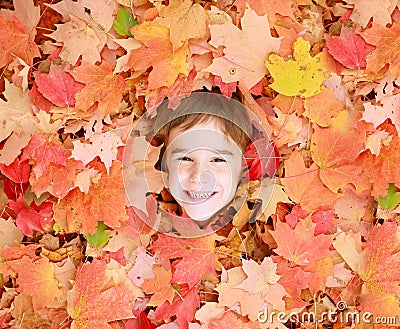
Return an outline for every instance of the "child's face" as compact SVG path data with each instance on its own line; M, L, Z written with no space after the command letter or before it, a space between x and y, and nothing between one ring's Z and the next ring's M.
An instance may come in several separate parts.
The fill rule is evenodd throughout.
M165 167L167 171L165 178L166 185L172 195L189 217L197 221L203 221L208 219L232 200L241 177L242 152L235 142L223 133L217 121L210 121L195 126L183 132L179 127L172 128L169 134L166 150L164 154Z

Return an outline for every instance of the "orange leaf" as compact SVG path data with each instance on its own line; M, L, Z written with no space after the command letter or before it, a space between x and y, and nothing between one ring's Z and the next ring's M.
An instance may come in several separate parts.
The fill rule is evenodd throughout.
M75 108L84 112L93 111L95 105L97 105L98 110L105 116L110 113L118 110L122 94L128 87L122 76L116 75L113 74L113 67L108 62L103 61L100 66L94 65L88 62L82 62L82 64L69 72L74 78L77 81L85 84L85 87L78 92L75 96L76 101Z
M61 289L61 285L54 277L54 267L53 263L50 263L48 259L44 257L37 260L33 260L28 256L23 256L21 259L7 262L7 265L18 274L17 281L18 284L17 291L24 295L31 296L34 308L37 310L46 307L54 307L55 299L64 297Z
M311 154L314 161L320 168L320 177L323 183L334 192L336 192L351 182L359 192L369 188L369 184L361 177L353 175L357 167L354 161L365 147L366 135L362 125L355 126L347 111L341 111L338 116L333 119L331 127L323 128L316 126L311 141Z
M98 221L102 221L111 227L116 228L120 227L121 223L129 219L124 208L127 204L123 188L121 161L114 161L108 176L104 171L98 183L91 186L87 194L83 193L77 188L71 191L68 195L55 205L54 214L54 220L61 228L71 232L80 231L84 234L94 234L97 230Z
M212 320L209 324L209 329L234 329L232 328L239 329L256 329L260 327L257 324L250 322L243 317L232 311L229 311L225 313L221 319Z
M291 155L288 160L285 161L285 178L281 179L285 191L292 200L300 205L304 210L311 211L320 206L327 205L333 205L334 201L342 195L334 193L325 186L324 185L319 176L319 168L314 163L310 168L306 168L302 157L296 149Z
M190 287L196 285L201 279L204 273L208 272L215 273L214 265L215 263L214 244L215 238L211 235L205 237L189 239L184 238L180 238L164 235L159 235L158 240L152 245L152 250L160 252L160 256L169 259L180 257L183 259L177 262L173 276L172 282L177 283L188 283Z
M399 270L400 264L400 258L398 233L398 228L395 222L384 222L383 226L373 227L365 247L367 258L367 265L362 277L365 282L367 293L360 296L360 302L363 310L371 312L377 316L391 316L400 313L399 299L397 294L400 281L400 274Z
M131 50L131 55L129 59L128 65L132 66L136 70L146 70L150 67L153 68L149 75L148 82L148 90L157 89L164 86L170 87L178 77L179 72L187 76L189 72L189 66L187 59L190 55L187 43L174 52L170 39L170 30L162 26L151 26L149 23L145 22L141 24L133 27L131 31L135 39L143 43L143 47Z
M106 270L106 264L104 260L95 260L91 263L85 263L78 269L73 289L68 292L67 299L68 304L67 309L68 313L73 319L72 328L79 329L91 328L102 329L110 329L108 322L121 319L134 318L132 310L135 301L139 294L129 279L123 280L114 285L109 286Z
M317 123L319 126L324 127L330 126L332 122L332 118L336 116L343 108L344 106L343 102L341 102L335 99L334 98L332 89L326 87L320 94L304 99L304 107L305 109L304 116L308 117L313 123Z
M389 64L389 70L393 75L396 80L400 75L400 28L398 24L394 23L391 29L376 23L372 23L372 27L366 30L360 34L368 44L376 46L376 49L371 52L366 58L367 62L366 70L370 72L377 73L384 68L386 64Z
M295 229L290 229L289 224L277 221L275 230L270 232L277 243L278 247L275 251L278 255L282 256L289 261L299 265L313 265L318 260L325 257L330 256L330 251L329 249L332 244L333 236L323 235L321 234L314 237L314 233L316 224L313 223L309 217L298 222Z
M167 271L161 266L157 265L153 265L153 271L155 275L155 279L147 279L141 286L143 290L146 294L153 294L147 306L158 306L162 305L167 300L171 305L175 294L175 290L171 284L172 274L171 270Z
M18 57L25 61L31 67L33 63L33 58L40 56L39 48L30 35L26 32L25 28L18 19L14 16L11 21L1 16L0 17L0 67L3 67L12 62L14 57Z

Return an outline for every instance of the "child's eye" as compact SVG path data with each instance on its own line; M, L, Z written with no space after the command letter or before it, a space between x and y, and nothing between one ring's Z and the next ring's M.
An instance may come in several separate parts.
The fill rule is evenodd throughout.
M223 158L221 158L217 157L219 158L214 158L210 161L213 162L225 162L227 161Z
M192 161L192 159L188 157L185 156L180 158L177 160L184 161Z

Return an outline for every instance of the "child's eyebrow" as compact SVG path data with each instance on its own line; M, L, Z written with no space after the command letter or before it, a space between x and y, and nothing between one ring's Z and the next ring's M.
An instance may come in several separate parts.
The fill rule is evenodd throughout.
M176 148L170 153L175 154L186 154L192 152L190 151L194 151L192 149L180 148ZM220 154L233 156L234 154L231 152L227 150L222 150L212 149L213 152Z

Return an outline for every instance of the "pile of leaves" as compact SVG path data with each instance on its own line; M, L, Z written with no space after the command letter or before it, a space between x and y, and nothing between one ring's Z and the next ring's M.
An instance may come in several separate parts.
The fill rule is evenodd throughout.
M0 327L5 328L193 328L293 328L291 321L258 321L259 312L315 312L321 322L296 324L302 326L371 327L375 318L400 316L399 228L400 178L400 8L397 0L285 0L281 1L233 0L61 0L2 0L0 14L0 183L2 187L0 194ZM265 212L249 223L252 210L244 207L229 225L211 235L192 239L182 239L157 233L143 222L126 199L122 177L122 158L125 144L135 120L165 99L199 90L217 91L229 97L235 95L258 116L280 156L274 191ZM327 312L373 314L369 324L361 321L334 322L321 316ZM251 161L251 189L259 190L264 161Z

